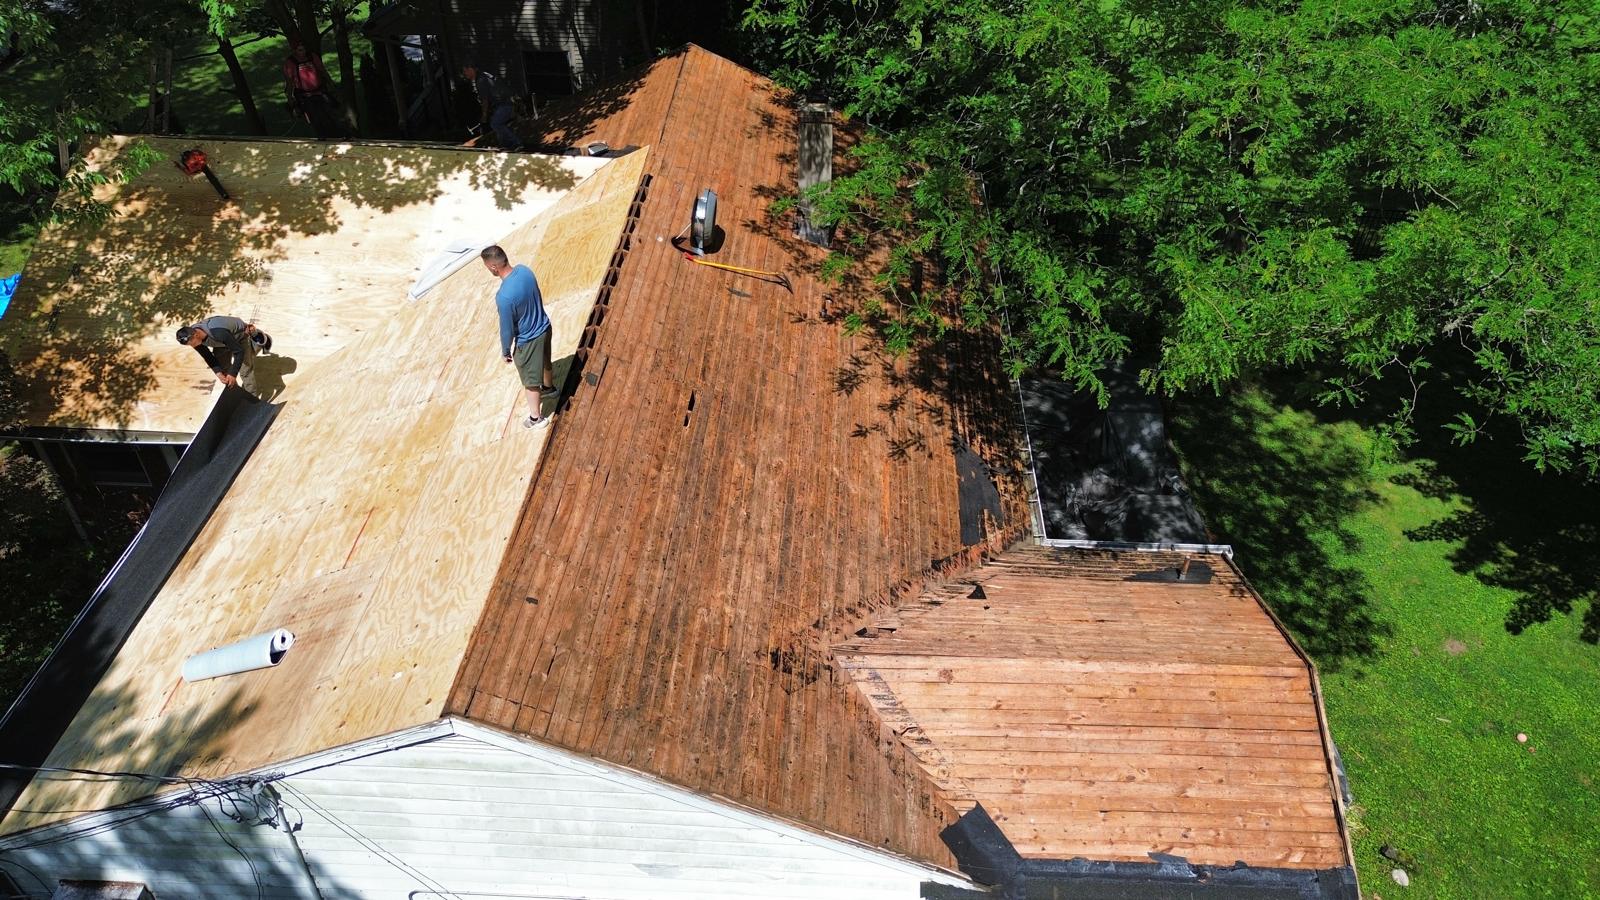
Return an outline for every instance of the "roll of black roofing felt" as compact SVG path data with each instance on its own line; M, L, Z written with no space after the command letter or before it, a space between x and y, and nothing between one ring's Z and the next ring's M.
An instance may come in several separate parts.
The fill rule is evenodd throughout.
M266 432L280 407L260 401L238 387L226 387L180 460L142 529L107 575L54 650L0 720L0 763L32 767L43 764L187 549L219 503ZM9 810L31 779L30 774L0 770L0 811ZM107 735L118 733L117 723L108 721L98 726Z

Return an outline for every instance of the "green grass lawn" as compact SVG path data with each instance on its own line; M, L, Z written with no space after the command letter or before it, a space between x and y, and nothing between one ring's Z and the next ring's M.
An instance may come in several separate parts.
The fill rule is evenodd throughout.
M1419 443L1392 453L1373 424L1341 420L1294 398L1293 390L1257 390L1176 409L1172 432L1202 511L1218 538L1234 543L1238 562L1319 664L1331 730L1344 758L1355 798L1351 826L1363 890L1368 898L1427 897L1451 898L1600 897L1600 648L1583 639L1595 620L1587 605L1600 580L1600 492L1571 480L1538 476L1520 462L1512 439L1460 449L1432 439L1438 422L1418 422ZM1391 844L1412 861L1410 888L1396 885L1378 848Z

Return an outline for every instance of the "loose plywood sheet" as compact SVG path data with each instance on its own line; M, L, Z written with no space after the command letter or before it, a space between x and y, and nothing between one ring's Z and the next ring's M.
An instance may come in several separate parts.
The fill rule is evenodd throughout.
M0 344L18 366L26 409L22 425L191 434L204 419L218 384L195 353L172 340L175 327L214 313L249 318L273 336L277 354L257 364L261 390L280 394L312 364L368 334L392 329L408 290L429 260L451 240L493 241L539 216L606 161L597 159L490 153L433 147L207 140L199 143L233 200L223 203L202 178L189 178L169 162L197 142L192 139L109 137L86 153L86 167L103 173L127 158L136 139L165 157L126 184L102 186L98 196L114 211L109 221L48 227L37 243L0 334Z
M499 358L494 279L477 265L458 271L426 298L398 306L385 328L371 331L304 372L272 428L51 756L47 765L213 777L260 767L439 718L470 633L478 620L550 430L526 431L523 392L513 370ZM648 154L643 151L609 162L561 199L548 213L502 240L513 261L527 263L538 273L552 322L558 377L570 360L623 226ZM296 632L297 644L278 668L191 684L179 681L180 664L190 655L280 626ZM103 808L148 793L148 784L35 780L3 826L11 832L56 819L59 811Z

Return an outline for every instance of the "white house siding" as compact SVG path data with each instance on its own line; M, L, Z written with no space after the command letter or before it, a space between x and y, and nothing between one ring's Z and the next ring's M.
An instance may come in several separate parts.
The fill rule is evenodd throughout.
M573 76L573 92L619 71L626 60L640 61L649 55L643 45L631 4L608 0L448 0L449 15L441 28L453 52L462 59L471 58L521 90L527 88L521 55L524 50L564 51Z
M75 820L63 827L39 830L0 842L0 867L31 897L49 898L58 878L141 882L150 886L158 898L260 898L269 899L315 897L305 868L286 833L267 827L242 825L227 816L237 805L215 798L196 804L138 817L142 810L127 810ZM229 846L223 835L240 849Z
M280 829L236 825L211 808L213 818L257 863L255 877L192 807L161 813L125 826L44 847L8 852L0 841L0 867L19 861L51 882L60 877L115 878L145 882L162 898L254 897L257 878L264 898L317 896L305 878L307 865L323 898L564 898L812 898L876 900L916 898L925 879L961 884L950 876L838 840L818 835L612 767L458 722L453 733L426 736L421 742L299 771L275 782L300 851ZM370 751L370 744L346 749L346 757ZM222 880L225 891L207 887L206 877ZM36 887L23 873L24 888Z

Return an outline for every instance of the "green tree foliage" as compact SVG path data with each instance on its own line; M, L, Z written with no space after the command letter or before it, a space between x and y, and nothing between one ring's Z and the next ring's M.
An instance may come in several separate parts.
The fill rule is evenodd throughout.
M1288 365L1333 369L1327 399L1360 401L1364 384L1400 368L1417 380L1447 344L1466 346L1474 365L1461 387L1480 418L1462 417L1455 429L1467 441L1494 415L1519 424L1529 460L1539 467L1600 467L1600 41L1600 17L1588 0L816 0L754 0L743 20L757 56L780 80L799 90L827 92L844 113L875 127L856 152L856 168L816 199L847 247L889 227L911 229L883 277L903 285L915 255L933 256L962 289L966 316L973 323L1009 317L1015 366L1048 366L1090 390L1107 358L1148 353L1147 385L1166 392L1223 387L1257 370ZM905 343L908 323L936 321L925 300L912 297L890 338Z
M5 90L0 91L0 183L22 197L47 197L65 187L71 200L55 208L58 216L105 215L106 208L91 201L94 187L110 179L130 177L154 161L153 154L136 153L116 172L89 173L68 164L71 150L87 135L107 132L128 115L149 88L153 55L181 32L205 27L199 8L182 0L0 0L0 32L10 35L11 46Z

